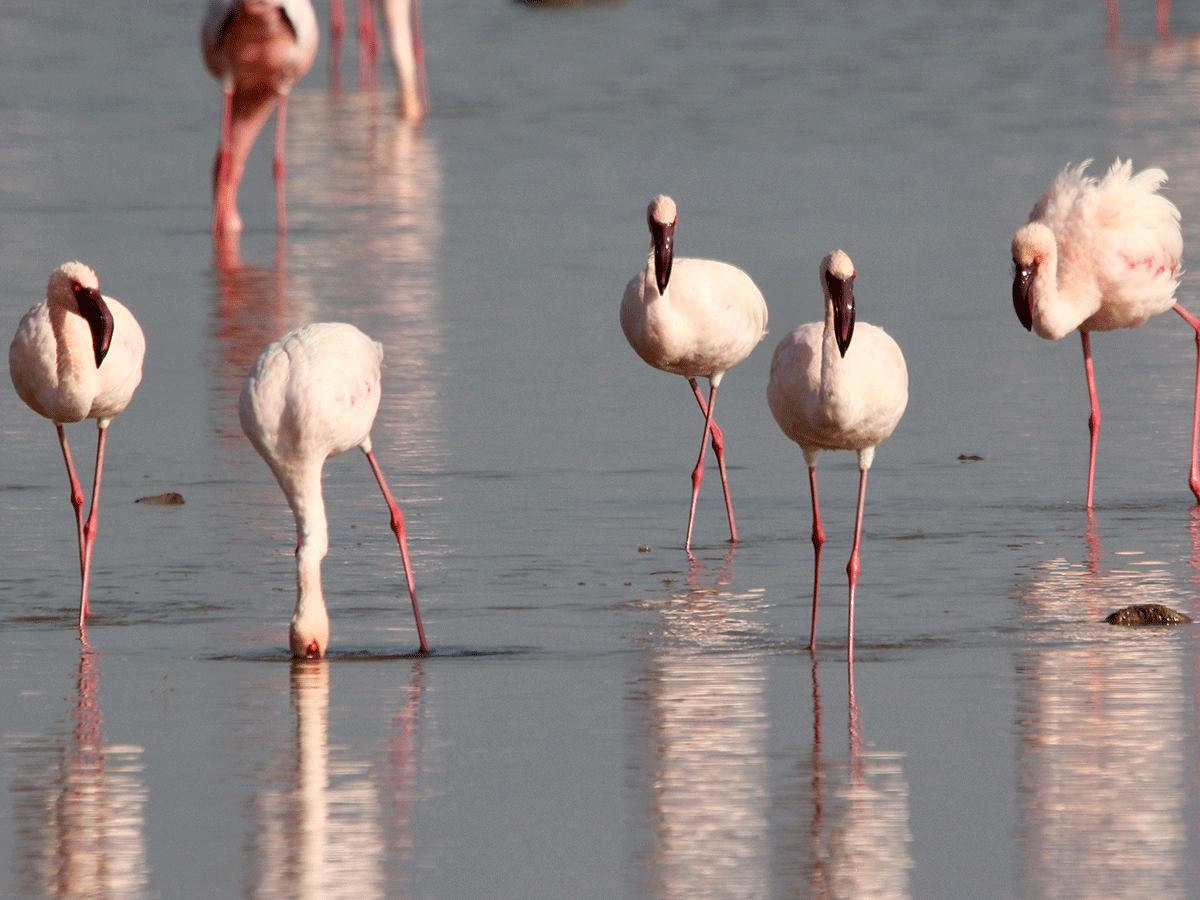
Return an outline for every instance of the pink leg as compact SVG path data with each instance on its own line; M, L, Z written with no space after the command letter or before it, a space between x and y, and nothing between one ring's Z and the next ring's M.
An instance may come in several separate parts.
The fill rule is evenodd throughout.
M90 576L90 567L95 538L98 526L98 500L100 495L104 454L106 441L107 426L100 426L98 432L96 461L91 506L88 518L83 527L83 564L81 599L81 628L86 614L88 587Z
M1164 44L1170 43L1171 39L1170 18L1170 0L1156 0L1156 23L1159 40Z
M419 653L424 654L430 653L425 634L415 589L415 582L408 552L404 518L386 483L381 469L372 451L365 450L366 456L387 503L391 516L391 527L397 538L403 562L419 639Z
M816 633L819 596L821 555L825 536L820 518L816 475L815 467L809 466L809 475L813 513L812 541L814 548L814 576L810 643L808 649L813 653L816 649Z
M701 446L697 463L692 475L692 491L690 509L685 544L685 550L689 552L699 491L704 475L704 462L710 431L712 427L713 408L715 399L716 387L711 387L709 401L705 415L705 429L702 435Z
M1189 478L1189 485L1200 503L1200 469L1198 469L1198 451L1200 451L1200 320L1186 311L1181 305L1176 304L1173 309L1196 330L1197 352L1197 365L1196 390L1194 408L1192 441Z
M1120 36L1120 23L1119 0L1106 0L1106 4L1108 23L1108 43L1110 47L1114 47L1118 44Z
M330 0L330 47L328 64L332 93L340 94L342 86L340 71L341 54L346 25L345 12L342 0Z
M278 233L282 235L287 233L286 200L286 168L285 159L287 106L288 96L280 93L278 101L274 155L274 172L276 195Z
M378 87L378 60L380 49L380 42L374 21L373 0L359 0L358 9L359 61L360 87L373 89Z
M214 170L214 209L213 230L214 236L224 230L231 214L237 211L231 208L234 200L229 188L232 164L232 116L233 96L231 92L225 92L223 96L220 144Z
M82 489L75 470L63 425L56 425L58 435L62 451L68 472L70 483L70 501L75 513L80 561L81 579L84 573L84 524L82 511L84 499ZM81 616L86 614L86 595L83 603L85 611Z
M1089 336L1088 332L1081 332L1091 411L1089 419L1090 447L1086 508L1091 509L1093 505L1093 495L1095 466L1098 437L1102 418L1096 390Z
M861 469L854 538L851 556L847 566L847 571L849 583L849 614L848 637L848 650L849 660L853 660L855 598L857 582L860 570L860 543L868 469Z
M711 441L718 464L731 534L731 541L737 543L738 539L736 525L728 482L724 451L724 443L723 434L716 422L709 417L709 406L706 402L694 378L688 378L702 412L710 422L710 431ZM693 496L693 512L696 500ZM712 393L715 397L715 388Z

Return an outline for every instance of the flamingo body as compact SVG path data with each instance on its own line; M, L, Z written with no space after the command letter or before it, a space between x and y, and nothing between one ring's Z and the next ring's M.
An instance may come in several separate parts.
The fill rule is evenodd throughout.
M697 466L692 475L693 489L686 544L689 551L698 492L703 476L704 450L711 434L721 473L732 540L738 540L725 469L723 436L711 413L716 391L725 373L745 359L766 335L768 312L764 298L746 272L726 263L709 260L674 257L673 240L677 214L672 198L660 194L650 204L646 215L653 240L645 268L628 282L621 305L620 321L627 340L642 359L655 368L687 378L707 420ZM698 376L710 381L710 397L706 403L696 383Z
M321 587L320 564L328 550L328 534L321 483L324 460L357 446L365 453L391 511L392 525L400 546L422 652L428 652L409 561L403 517L389 491L372 451L370 433L381 398L380 375L383 347L351 324L319 323L297 328L266 348L251 369L240 396L239 415L244 432L274 474L294 514L297 527L297 601L288 636L294 656L324 657L329 638L329 620Z
M87 617L91 553L94 545L106 433L111 420L126 408L141 380L145 346L144 334L131 312L121 303L101 294L95 272L80 262L70 262L58 267L49 280L46 300L28 311L21 320L9 350L10 374L17 394L31 409L55 423L71 483L71 500L76 514L81 568L80 627ZM95 419L99 430L91 510L85 523L82 513L83 497L62 425L86 419Z
M285 158L287 98L293 86L309 71L316 57L319 37L316 15L310 0L210 0L201 30L202 55L209 70L221 83L224 96L220 147L214 168L214 233L241 230L241 220L236 207L237 192L251 148L274 108L278 105L274 164L278 226L281 233L286 231L285 184Z
M801 446L808 464L813 507L815 566L810 649L815 649L821 549L825 538L820 519L815 470L819 451L852 450L858 452L860 475L859 497L852 554L848 570L850 584L849 653L853 655L854 600L859 566L859 549L867 473L872 465L875 448L893 433L908 403L908 377L904 357L897 343L880 328L855 320L855 301L852 284L856 276L851 257L839 250L825 257L820 268L825 297L825 321L800 326L778 344L773 357L767 394L769 408L784 434Z
M1094 179L1083 174L1090 160L1074 168L1066 167L1034 207L1027 224L1017 231L1012 240L1014 310L1025 329L1054 341L1077 329L1081 333L1091 405L1089 427L1092 434L1086 506L1092 508L1096 446L1101 417L1095 386L1089 333L1139 327L1152 316L1173 308L1196 329L1200 350L1200 322L1174 301L1181 273L1182 240L1179 209L1157 191L1168 177L1162 169L1152 167L1134 175L1131 162L1117 160L1102 179ZM1193 491L1200 500L1200 477L1196 474L1197 436L1200 432L1200 365L1198 361L1196 415L1194 419L1191 482Z

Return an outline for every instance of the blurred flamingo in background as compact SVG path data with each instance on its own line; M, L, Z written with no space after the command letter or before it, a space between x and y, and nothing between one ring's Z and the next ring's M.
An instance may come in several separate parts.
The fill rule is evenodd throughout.
M243 225L237 209L237 194L251 148L274 108L278 105L274 153L274 169L278 231L286 234L286 168L285 161L287 100L292 87L309 71L317 55L318 29L315 12L309 0L210 0L201 30L202 53L208 69L221 82L223 93L221 140L214 166L214 205L213 232L240 231Z
M1200 444L1200 321L1174 300L1181 272L1182 240L1179 209L1157 191L1168 177L1160 167L1133 174L1131 161L1116 161L1101 180L1084 176L1089 160L1075 168L1066 167L1032 210L1027 224L1017 231L1012 241L1014 310L1023 326L1046 339L1057 340L1076 329L1081 334L1091 411L1089 429L1091 434L1086 507L1092 509L1097 442L1101 421L1089 338L1090 332L1139 327L1151 317L1172 308L1196 331L1198 359L1189 485L1200 502L1200 474L1197 467L1197 451Z
M389 40L389 49L397 73L398 105L401 118L412 121L420 120L428 113L429 108L420 20L419 0L379 0ZM365 88L378 88L378 61L380 42L375 26L372 0L358 0L359 73L360 85ZM340 85L340 54L346 24L343 0L331 0L331 32L330 71L335 85Z
M383 348L354 326L344 323L318 323L297 328L266 348L250 370L241 394L238 413L244 432L275 475L295 516L298 538L296 553L297 599L288 637L294 657L324 657L329 639L329 620L321 584L321 562L328 550L328 529L320 480L325 460L357 446L364 452L390 510L392 528L398 540L422 654L430 652L423 627L407 545L404 518L389 489L372 450L370 433L381 398L380 375Z
M145 346L144 334L134 316L121 302L101 295L96 273L81 262L70 262L58 267L49 280L46 299L23 316L9 350L10 374L18 396L36 412L54 422L70 480L72 505L76 516L81 574L79 623L82 634L89 608L88 593L92 553L97 529L98 508L107 430L113 418L125 409L141 380ZM93 489L89 516L83 520L83 493L74 467L63 424L95 418L98 432Z
M908 403L908 377L904 357L897 343L879 327L856 321L853 284L856 274L851 258L840 249L824 257L820 269L825 301L825 320L800 326L778 344L772 361L767 396L770 408L783 433L802 447L808 468L813 511L814 579L810 651L815 651L820 577L820 558L825 536L820 518L815 468L820 450L855 450L858 454L860 478L852 553L847 568L849 583L848 655L853 662L854 614L856 588L860 567L860 542L867 478L876 447L893 433Z
M703 480L705 451L710 434L722 481L732 541L738 540L725 466L723 434L712 417L717 389L725 373L746 358L766 334L768 312L764 297L746 273L730 264L709 260L673 257L673 238L677 220L676 203L664 194L651 200L646 215L653 241L645 268L627 283L619 316L628 341L641 358L654 367L687 378L706 420L698 461L692 475L692 493L685 547L689 552L699 489ZM707 404L695 378L707 377L711 385Z

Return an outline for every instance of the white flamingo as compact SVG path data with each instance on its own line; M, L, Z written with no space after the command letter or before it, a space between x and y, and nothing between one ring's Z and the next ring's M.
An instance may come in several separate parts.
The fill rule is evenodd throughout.
M626 338L640 357L655 368L687 378L706 420L698 461L692 475L692 493L685 548L690 550L698 493L703 479L705 453L710 433L721 476L732 541L738 540L725 465L723 434L712 416L717 389L725 373L746 358L766 334L768 312L764 297L746 273L730 264L709 260L674 257L673 240L677 220L676 205L670 197L661 194L649 203L647 218L652 240L646 267L629 281L622 300L620 319ZM708 377L710 388L707 404L695 379Z
M400 117L412 121L422 119L429 111L424 60L424 50L420 27L419 0L379 0L389 39L389 48L397 73ZM358 0L358 25L360 82L365 86L377 83L379 40L375 27L372 0ZM332 37L331 68L335 69L333 77L338 80L337 65L346 24L343 0L330 0Z
M908 404L908 377L904 357L897 343L880 328L856 320L853 280L857 277L850 257L840 249L826 256L819 267L826 305L824 321L802 325L781 341L773 357L767 395L770 408L783 433L800 445L808 467L813 511L814 579L810 649L815 651L819 593L821 552L825 536L820 518L815 467L820 450L855 450L858 454L860 476L853 546L848 566L849 596L848 654L853 659L855 591L860 570L860 543L867 477L877 446L892 434Z
M221 140L214 166L214 207L213 232L240 231L243 225L237 209L237 193L251 148L274 108L278 105L274 153L277 222L279 233L286 233L286 168L285 161L287 100L292 87L309 71L317 54L319 26L310 0L210 0L201 30L201 48L207 68L221 82L223 93Z
M321 562L328 550L328 532L321 483L324 460L356 446L364 452L390 510L392 527L400 548L422 654L430 652L423 627L407 545L404 518L389 489L372 450L370 433L381 398L380 375L383 347L351 324L317 323L295 329L267 347L252 366L240 396L239 415L243 431L274 473L294 514L297 530L297 601L288 634L293 656L323 658L329 642L329 621L321 584Z
M1091 159L1074 168L1066 167L1032 210L1027 224L1017 231L1012 241L1014 310L1024 327L1049 340L1057 340L1076 329L1081 334L1091 410L1087 508L1092 508L1097 442L1101 421L1089 337L1090 332L1139 327L1151 317L1172 308L1196 330L1198 354L1197 381L1189 485L1200 501L1200 473L1197 468L1197 451L1200 440L1200 321L1174 300L1181 272L1182 240L1179 209L1156 191L1168 178L1161 168L1151 168L1134 175L1131 162L1118 160L1100 180L1083 175Z
M141 380L145 346L144 335L137 321L122 303L101 295L96 273L81 262L69 262L59 267L50 277L45 301L29 310L21 320L9 350L10 373L17 394L31 409L54 422L71 484L71 501L76 517L81 573L80 626L83 630L89 607L88 594L91 560L97 528L98 507L107 430L113 418L125 409ZM83 515L84 495L77 476L63 425L85 419L96 419L98 434L91 507L85 522Z

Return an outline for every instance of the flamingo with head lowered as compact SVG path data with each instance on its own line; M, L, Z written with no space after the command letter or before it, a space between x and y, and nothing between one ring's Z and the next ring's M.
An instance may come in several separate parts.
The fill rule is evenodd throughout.
M317 55L318 23L310 0L210 0L201 30L202 53L208 70L221 82L223 93L221 140L214 166L214 202L213 233L240 232L243 224L237 209L237 194L253 144L273 110L278 106L274 153L274 170L278 232L286 234L285 161L287 102L292 87L309 71Z
M712 414L717 390L726 372L746 358L766 334L768 311L764 298L747 273L729 264L710 260L674 257L673 243L677 217L675 201L663 194L650 201L646 219L653 239L645 268L628 282L621 305L620 322L628 341L640 357L655 368L687 378L706 420L698 460L692 474L692 493L685 548L690 551L698 494L703 479L705 451L710 435L720 472L732 542L738 539L726 472L723 435ZM711 384L707 404L695 379L705 376Z
M430 652L423 627L407 545L405 521L372 450L370 434L381 398L382 346L354 326L342 323L318 323L295 329L267 347L253 365L240 395L239 416L244 432L274 474L294 514L298 538L296 552L297 600L288 635L293 656L321 658L327 651L330 629L321 583L321 562L328 551L328 528L321 485L322 470L326 459L356 447L363 451L390 510L392 528L399 545L418 636L420 654Z
M1093 508L1096 450L1101 421L1089 336L1091 332L1138 327L1153 316L1173 308L1196 332L1198 359L1189 485L1200 502L1200 473L1197 466L1197 451L1200 444L1200 321L1176 302L1174 296L1181 273L1182 240L1179 209L1157 191L1168 178L1161 168L1150 168L1134 175L1131 162L1117 160L1102 179L1084 176L1089 160L1074 168L1066 167L1031 212L1028 223L1017 231L1011 243L1014 274L1012 297L1016 315L1024 327L1049 340L1057 340L1077 329L1081 335L1090 402L1090 446L1086 507Z

